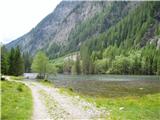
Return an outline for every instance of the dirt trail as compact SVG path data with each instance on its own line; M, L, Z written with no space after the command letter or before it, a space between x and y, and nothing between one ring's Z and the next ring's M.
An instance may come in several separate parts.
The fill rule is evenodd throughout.
M105 112L96 108L94 105L87 102L81 99L77 96L75 97L62 94L56 88L52 87L45 86L35 81L28 80L24 80L23 83L24 83L31 88L33 96L34 102L34 107L33 120L46 120L65 119L69 120L82 119L88 120L86 119L102 119L102 114L103 116Z
M47 120L51 119L48 112L47 111L46 107L42 102L40 98L40 94L38 93L39 91L39 89L32 84L27 83L27 85L31 88L33 97L34 105L34 110L32 119L35 120Z

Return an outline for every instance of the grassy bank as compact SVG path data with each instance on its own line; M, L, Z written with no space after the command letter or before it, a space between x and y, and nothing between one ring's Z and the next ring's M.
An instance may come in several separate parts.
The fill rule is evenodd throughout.
M117 83L107 82L107 84L102 84L104 85L100 87L104 87L106 92L104 97L104 95L96 95L96 92L90 95L79 92L76 90L70 87L66 88L62 87L59 87L59 91L60 93L72 96L80 96L80 98L84 99L89 102L95 104L98 108L102 108L110 112L108 113L110 114L106 115L106 119L117 120L159 120L160 110L159 112L160 106L159 100L160 98L160 93L158 88L159 82L156 84L152 82L136 82L136 84L131 83L130 85L128 82ZM53 86L53 83L46 81L41 81L41 83L48 86L49 84ZM91 87L96 90L99 88L97 88ZM90 84L89 84L89 85L93 86Z
M100 97L96 98L92 97L83 97L88 101L96 104L97 107L102 107L108 111L110 111L110 116L111 120L159 120L160 110L159 112L160 106L159 100L160 98L160 94L155 94L151 95L147 95L139 97L137 96L120 97L118 98L104 98Z
M21 83L6 81L1 81L1 102L1 119L4 120L30 120L31 118L33 105L32 102L32 98L31 91L28 87Z
M74 90L70 88L59 88L61 93L66 94L73 96L75 96L77 95L89 102L93 103L94 104L99 108L102 108L109 112L109 115L106 115L106 119L117 120L159 120L160 110L159 112L160 106L159 100L160 98L160 93L151 94L147 94L142 96L128 96L130 95L123 97L103 97L97 96L99 97L93 96L89 96L82 94L74 92Z

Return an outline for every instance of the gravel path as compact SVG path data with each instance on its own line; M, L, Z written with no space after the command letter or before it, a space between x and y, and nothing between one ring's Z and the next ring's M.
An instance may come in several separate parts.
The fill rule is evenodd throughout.
M35 120L51 120L60 119L73 120L77 119L81 120L81 119L85 120L90 119L103 119L102 117L105 113L103 110L97 109L94 105L87 102L81 99L77 96L76 97L65 95L60 93L57 88L45 86L35 81L28 80L24 80L23 83L24 83L31 88L33 96L34 102L34 111L32 119Z
M32 84L28 83L26 84L31 88L33 97L34 105L34 110L32 119L35 120L50 120L51 119L48 112L47 111L46 107L42 102L40 98L41 97L39 93L39 90L41 90Z

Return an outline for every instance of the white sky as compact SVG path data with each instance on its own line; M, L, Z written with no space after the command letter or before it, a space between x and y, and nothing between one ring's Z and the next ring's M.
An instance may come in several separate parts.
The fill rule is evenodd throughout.
M55 7L59 4L61 0L0 0L0 41L3 43L7 43L23 35L28 32L34 27L46 16L53 11Z

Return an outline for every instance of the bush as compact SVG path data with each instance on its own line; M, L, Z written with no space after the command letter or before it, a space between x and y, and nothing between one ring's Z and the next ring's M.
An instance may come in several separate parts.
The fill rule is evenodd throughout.
M101 59L103 60L99 60L95 61L95 72L98 73L102 73L102 74L106 73L106 71L108 68L108 64L106 63L108 63L107 59Z

